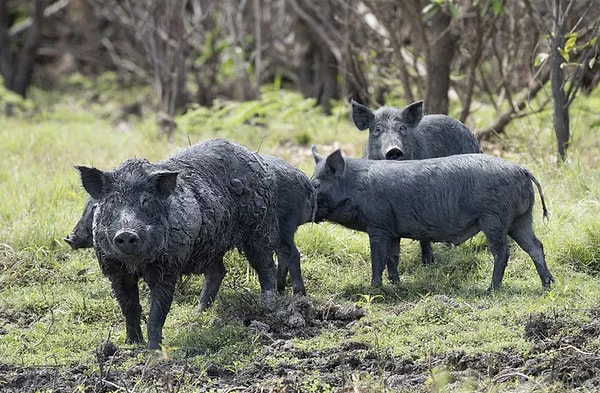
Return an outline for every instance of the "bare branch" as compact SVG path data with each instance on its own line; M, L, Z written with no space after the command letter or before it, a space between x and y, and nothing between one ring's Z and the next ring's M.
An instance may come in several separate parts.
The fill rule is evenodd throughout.
M477 138L480 140L488 140L491 136L503 133L505 131L505 127L515 118L519 116L519 112L526 108L529 101L535 97L539 93L550 78L550 72L545 67L539 79L534 79L531 83L526 96L521 99L513 106L511 105L507 111L501 115L491 126L476 133Z

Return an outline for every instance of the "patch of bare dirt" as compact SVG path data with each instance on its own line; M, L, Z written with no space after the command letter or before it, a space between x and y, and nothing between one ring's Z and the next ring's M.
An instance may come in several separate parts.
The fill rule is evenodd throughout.
M580 326L559 314L532 314L523 324L523 333L532 343L530 353L524 354L511 352L471 354L457 351L434 357L427 362L417 362L411 359L394 357L391 350L352 340L352 327L366 312L358 306L334 304L314 306L308 298L295 297L279 303L276 311L268 312L261 308L246 307L222 308L220 318L239 323L247 329L249 336L259 340L262 349L251 362L234 372L226 367L211 363L201 369L190 365L190 358L165 361L156 359L125 369L125 360L136 359L140 351L122 351L112 342L100 343L95 351L97 365L92 368L86 366L66 367L24 367L0 364L0 391L9 393L40 390L98 392L124 391L129 392L150 386L157 392L176 392L191 388L195 391L253 392L296 392L311 391L309 378L318 378L320 389L329 385L331 391L339 393L381 392L385 391L404 392L431 391L427 384L434 367L447 369L452 374L452 380L445 390L453 391L452 387L463 378L496 383L522 379L542 385L560 383L566 390L597 391L600 387L600 354L595 351L592 340L600 336L600 317L592 317L589 323ZM324 328L340 330L340 334L348 338L337 347L309 350L296 346L291 338L317 336ZM356 380L366 376L381 384L381 388L359 388ZM203 352L190 348L190 354Z

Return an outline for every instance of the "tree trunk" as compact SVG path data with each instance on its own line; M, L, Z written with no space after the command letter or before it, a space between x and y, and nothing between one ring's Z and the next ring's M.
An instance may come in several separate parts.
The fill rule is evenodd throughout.
M564 77L562 67L565 60L559 51L560 48L564 48L565 38L565 23L566 17L565 12L567 5L566 0L554 0L554 36L552 40L551 75L551 84L554 114L553 123L557 140L557 146L559 163L565 161L570 141L569 114L569 110L568 101L564 89Z
M313 27L317 19L295 3L291 3L294 4L297 15L294 25L294 30L299 48L300 62L298 72L300 89L305 97L313 97L317 99L317 104L323 107L326 113L330 113L331 109L331 100L339 97L338 72L339 65L336 57L331 50L328 44L319 33L324 33L315 31Z
M438 113L447 114L449 106L448 93L450 85L450 78L451 64L454 56L457 39L458 37L450 30L452 17L440 9L433 16L430 21L429 48L426 59L427 79L425 98L425 114Z
M7 0L0 0L0 71L4 79L4 84L6 88L24 97L31 80L35 63L35 56L40 43L41 35L41 27L45 5L45 0L35 0L33 5L32 22L29 28L21 50L15 53L9 33L10 23Z

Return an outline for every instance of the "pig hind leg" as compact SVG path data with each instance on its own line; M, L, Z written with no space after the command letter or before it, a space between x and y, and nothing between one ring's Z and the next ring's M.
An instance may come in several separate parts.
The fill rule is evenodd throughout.
M485 235L488 241L488 247L494 258L494 265L490 290L498 288L501 284L507 264L509 256L509 251L507 235L504 224L499 216L493 216L480 219L479 226L481 230Z
M509 236L514 239L523 250L528 253L534 263L539 276L544 287L549 287L554 280L546 265L543 247L543 245L540 240L536 237L532 227L532 220L531 211L527 214L519 217L513 222L509 231Z
M199 310L202 311L206 310L212 303L215 299L220 287L222 281L226 274L226 270L223 261L222 255L220 258L216 258L214 262L209 265L211 266L204 271L205 281L199 299Z
M300 260L300 254L294 243L294 236L292 233L291 237L287 236L278 243L276 252L278 260L277 269L277 288L278 292L283 292L285 288L288 270L290 274L294 294L306 295L306 292L301 273Z
M274 293L276 288L276 270L273 258L272 250L266 247L260 242L245 243L242 248L242 249L251 266L257 273L261 289L261 299L266 307L270 308L274 307L275 303Z
M434 258L431 243L430 241L420 241L421 250L422 256L422 264L425 265L432 265L434 262Z

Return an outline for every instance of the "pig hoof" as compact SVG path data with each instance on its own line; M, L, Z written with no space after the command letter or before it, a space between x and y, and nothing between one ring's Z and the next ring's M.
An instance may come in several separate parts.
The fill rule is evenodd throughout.
M160 342L151 340L148 343L147 348L150 350L159 350L161 347Z
M293 291L293 295L296 297L306 296L307 293L305 289L303 288L304 289L295 290Z
M551 276L549 276L545 281L544 283L543 281L543 286L545 290L550 290L552 285L555 281L553 277Z
M268 311L272 311L275 310L276 306L276 296L274 291L265 291L260 294L260 300L263 305Z

